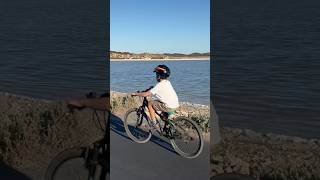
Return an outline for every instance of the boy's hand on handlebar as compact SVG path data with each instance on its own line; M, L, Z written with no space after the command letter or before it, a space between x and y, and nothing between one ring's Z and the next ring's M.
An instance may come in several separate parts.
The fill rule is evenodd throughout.
M150 91L149 90L147 91L141 91L143 92L138 91L135 93L131 93L131 96L140 96L144 97L151 96L152 95Z

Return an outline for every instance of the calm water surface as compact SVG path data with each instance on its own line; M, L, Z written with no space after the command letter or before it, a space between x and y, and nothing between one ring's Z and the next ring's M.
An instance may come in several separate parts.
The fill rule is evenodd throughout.
M215 56L213 73L214 73L213 93L217 112L220 117L222 125L241 128L248 128L264 132L270 132L307 137L320 137L320 17L320 1L314 0L303 1L297 0L270 0L266 1L260 0L217 0L215 6L215 41L214 52Z
M60 99L75 96L81 96L90 91L96 91L101 92L108 89L107 75L108 75L106 58L106 36L105 15L106 7L103 1L92 2L88 0L68 1L59 0L55 1L42 1L36 0L24 1L12 0L10 1L0 1L0 8L0 91L25 95L38 98L53 99Z
M153 70L157 65L161 64L165 64L170 68L171 72L170 80L176 91L179 97L180 101L200 104L209 105L210 99L210 61L175 61L163 62L159 61L145 62L138 61L132 62L125 62L111 61L111 89L115 91L126 92L134 92L138 90L144 90L150 86L154 86L157 82Z

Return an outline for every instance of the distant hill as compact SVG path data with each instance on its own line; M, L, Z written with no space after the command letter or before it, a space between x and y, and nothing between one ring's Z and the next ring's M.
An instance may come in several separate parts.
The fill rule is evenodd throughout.
M126 52L110 51L110 58L113 59L147 59L145 60L152 59L182 59L187 58L185 59L196 58L209 58L210 54L211 53L193 53L189 54L175 53L165 53L161 54L151 53L134 53Z

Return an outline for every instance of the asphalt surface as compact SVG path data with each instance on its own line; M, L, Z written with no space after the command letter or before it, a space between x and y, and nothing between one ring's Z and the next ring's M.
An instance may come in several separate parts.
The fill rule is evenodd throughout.
M30 180L32 179L28 177L22 173L12 168L1 162L0 163L0 179L3 180Z
M123 127L122 120L118 117L112 117L110 138L111 140L111 169L110 180L166 180L164 179L172 180L203 180L210 179L209 174L210 170L209 157L209 145L205 144L202 152L200 156L194 159L186 159L175 153L170 144L158 138L154 137L150 141L145 144L136 143L128 138Z

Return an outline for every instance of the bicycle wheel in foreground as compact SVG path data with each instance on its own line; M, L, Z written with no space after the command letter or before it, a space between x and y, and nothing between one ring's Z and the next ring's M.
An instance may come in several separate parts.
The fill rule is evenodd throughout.
M148 127L147 121L143 115L137 108L134 108L130 110L125 114L124 123L124 127L127 134L132 140L138 143L145 143L150 140L150 139L152 135L149 129L144 126L146 126Z
M173 139L170 140L173 147L177 153L186 158L195 158L201 154L203 148L204 142L199 126L193 121L188 118L184 117L177 117L176 119L171 121L173 124L173 129L171 130L173 135Z
M89 178L89 170L86 165L86 150L83 148L72 148L61 153L54 158L47 169L45 176L45 180L88 180ZM96 168L95 179L99 179L101 168L102 170L101 166L97 165Z

